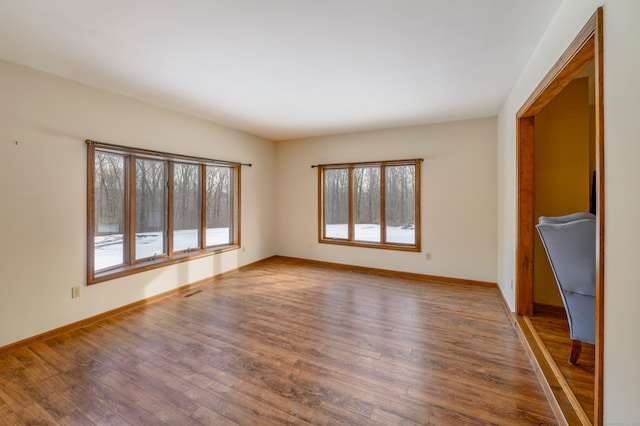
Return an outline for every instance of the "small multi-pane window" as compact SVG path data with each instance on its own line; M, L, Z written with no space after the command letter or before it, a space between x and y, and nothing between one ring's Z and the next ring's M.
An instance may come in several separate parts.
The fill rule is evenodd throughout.
M94 283L185 260L192 257L214 253L239 247L239 164L165 154L152 155L147 151L89 144L88 185L88 283Z
M318 165L320 186L319 201L319 242L404 250L419 251L419 192L420 160L403 160L367 163Z

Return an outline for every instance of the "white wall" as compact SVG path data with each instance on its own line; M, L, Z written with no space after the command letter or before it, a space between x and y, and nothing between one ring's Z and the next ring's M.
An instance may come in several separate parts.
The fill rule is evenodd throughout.
M277 202L279 207L277 225L279 254L316 260L457 278L496 282L496 118L481 119L343 135L279 142L277 146ZM421 198L422 253L416 253L322 244L318 244L318 171L309 167L313 164L403 159L424 158L422 165ZM426 260L425 252L432 252L432 260Z
M253 136L16 65L0 61L0 346L8 344L258 260L275 254L275 233L272 226L275 221L275 143ZM83 141L87 138L125 145L183 154L253 163L253 168L242 167L242 243L246 248L154 270L90 286L85 284L86 240L86 146ZM81 285L81 298L71 299L71 286Z
M605 187L605 314L604 371L604 424L640 424L640 365L637 361L640 350L640 334L637 330L640 319L640 270L637 266L638 248L640 244L640 197L638 190L640 179L640 140L637 123L640 112L640 54L640 0L565 0L544 36L526 68L511 92L498 117L498 283L510 306L514 308L514 294L509 285L515 269L516 180L515 167L515 113L571 42L599 5L604 4L604 41Z

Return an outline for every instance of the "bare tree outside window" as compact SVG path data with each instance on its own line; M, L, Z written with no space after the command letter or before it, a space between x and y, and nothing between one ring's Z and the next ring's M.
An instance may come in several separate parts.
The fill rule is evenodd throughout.
M200 247L200 239L199 235L200 221L200 175L201 167L195 164L175 163L173 173L173 239L174 243L173 247L174 251L178 251L189 250Z
M415 165L402 165L398 166L389 166L385 167L385 210L386 238L388 242L397 243L415 243L415 215L416 211L415 204Z
M353 175L354 207L354 240L358 241L381 242L380 225L380 167L359 167L354 169Z
M233 218L232 179L232 169L227 167L213 166L206 166L206 246L213 246L227 244L233 240L232 229L231 225Z
M135 227L135 258L140 259L153 257L159 255L166 254L166 208L167 198L166 193L167 169L166 162L162 161L143 159L137 159L135 172L136 178L135 192L136 196L135 214L136 218Z
M349 234L349 173L348 169L328 169L324 171L324 208L325 226L324 233L326 238L347 239Z
M95 176L94 187L95 191L94 206L95 211L94 250L94 270L100 270L119 265L124 262L124 252L123 235L125 231L125 189L124 156L105 152L97 152L95 156Z

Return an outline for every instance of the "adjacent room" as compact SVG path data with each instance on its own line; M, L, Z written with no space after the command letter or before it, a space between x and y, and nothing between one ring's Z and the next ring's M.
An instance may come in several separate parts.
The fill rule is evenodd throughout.
M633 0L591 0L255 1L14 1L0 2L0 424L505 424L640 424L640 368L637 364L640 276L634 264L640 238L636 126L640 88L640 2ZM541 216L560 217L573 213L590 214L595 337L577 338L559 273L535 226Z

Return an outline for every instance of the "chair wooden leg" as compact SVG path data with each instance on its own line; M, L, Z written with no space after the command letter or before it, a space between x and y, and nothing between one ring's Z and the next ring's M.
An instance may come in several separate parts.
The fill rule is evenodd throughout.
M574 365L577 364L578 359L581 353L581 342L577 340L572 340L571 352L569 360L570 363Z

